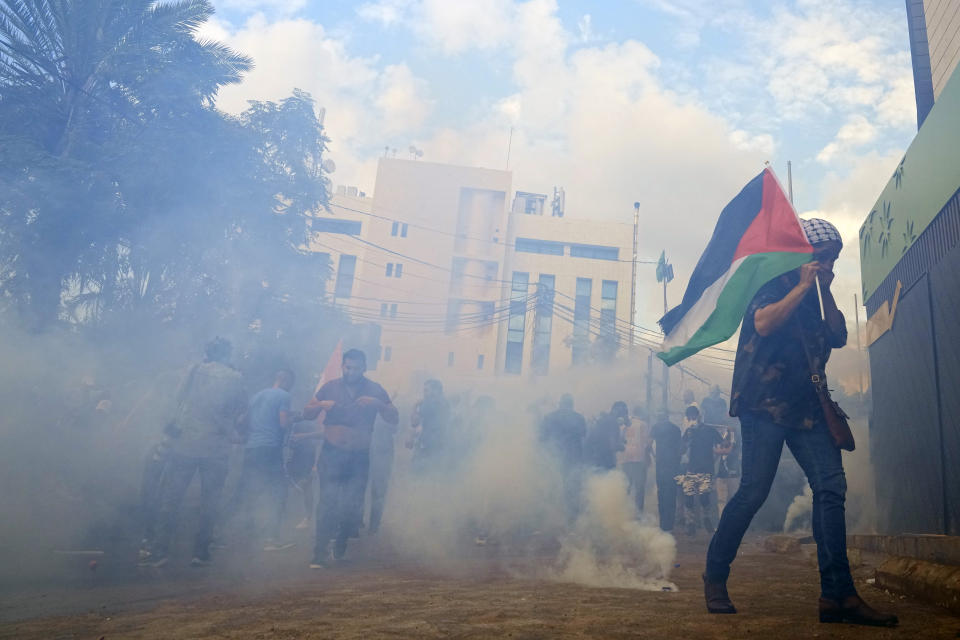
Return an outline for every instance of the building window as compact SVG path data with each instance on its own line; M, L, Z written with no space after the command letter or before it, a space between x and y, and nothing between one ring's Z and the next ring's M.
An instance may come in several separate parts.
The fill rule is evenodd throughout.
M394 273L394 277L398 278L402 277L403 267L402 263L397 263L395 267Z
M341 254L339 258L334 294L334 298L349 298L351 295L356 265L357 256Z
M385 276L388 277L392 277L393 273L394 265L393 263L387 263L385 267Z
M391 318L395 318L397 317L397 313L398 305L394 303L390 305L390 316Z
M547 374L549 367L550 346L551 340L555 285L555 276L550 274L540 274L537 288L536 313L534 324L534 329L531 365L535 373L541 375Z
M560 242L532 239L530 238L517 238L515 242L515 247L516 251L521 252L560 256L564 256L564 243Z
M392 357L392 347L390 346L385 346L384 349L383 355L383 359L386 363L387 362L391 361Z
M588 278L577 278L576 282L574 316L573 331L572 358L573 365L587 362L589 350L590 322L590 306L592 291L592 280Z
M381 303L380 308L380 316L383 317L387 317L388 313L388 304L386 303Z
M618 284L618 281L603 280L601 290L601 324L605 333L610 336L614 336L616 332L616 311Z
M311 227L314 231L322 233L329 233L351 235L355 236L360 235L362 227L362 223L358 221L330 218L313 218L311 222Z
M447 364L449 366L453 366L454 362L455 355L453 351L449 352L448 351L448 355Z
M482 370L484 366L484 355L480 353L477 357L477 368L478 370Z
M570 249L570 256L575 257L615 261L619 260L619 248L615 247L597 245L577 244L571 244Z
M508 326L505 356L505 373L521 374L522 368L523 347L529 278L529 274L525 272L514 272L512 279Z
M408 234L408 225L407 223L403 223L401 227L401 234L400 232L401 237L406 238Z
M397 236L399 232L399 223L395 220L392 224L391 232L391 236Z

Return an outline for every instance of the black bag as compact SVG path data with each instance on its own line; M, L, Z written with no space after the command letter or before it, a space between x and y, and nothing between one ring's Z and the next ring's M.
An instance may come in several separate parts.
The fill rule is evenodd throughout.
M849 425L849 417L839 405L830 395L825 375L820 375L815 366L814 361L802 328L798 326L799 337L807 358L810 377L824 415L827 426L836 446L841 449L849 451L855 451L855 440Z

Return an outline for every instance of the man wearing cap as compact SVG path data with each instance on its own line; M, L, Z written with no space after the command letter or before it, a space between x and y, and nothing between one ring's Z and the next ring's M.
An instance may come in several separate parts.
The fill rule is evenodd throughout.
M832 349L844 346L847 338L845 320L830 291L834 264L842 248L841 235L831 223L819 219L801 220L805 233L814 250L812 261L763 285L749 305L743 319L733 377L730 414L741 418L742 472L740 488L726 506L708 550L704 580L707 609L711 613L736 613L725 587L730 568L749 523L765 501L775 476L785 442L802 468L813 491L813 528L821 580L820 621L886 626L897 625L896 616L875 611L859 598L852 579L846 552L845 503L846 482L840 452L831 437L811 377L811 363L822 377Z

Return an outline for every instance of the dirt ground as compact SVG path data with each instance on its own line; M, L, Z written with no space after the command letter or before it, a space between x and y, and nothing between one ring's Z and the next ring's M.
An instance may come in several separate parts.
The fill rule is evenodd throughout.
M319 571L308 570L306 546L198 570L176 565L125 580L100 581L93 572L71 587L0 593L0 638L57 640L143 638L211 639L392 638L775 638L960 638L960 620L946 611L878 590L866 583L872 572L866 564L857 570L858 587L866 599L901 616L901 627L892 630L821 624L816 620L817 576L814 564L806 556L763 552L757 538L745 544L728 586L740 614L710 617L704 610L700 578L706 539L681 540L677 567L672 576L679 592L650 592L621 589L602 589L515 577L536 574L536 561L476 556L464 559L461 571L451 574L405 564L366 540L353 549L360 558L345 566Z

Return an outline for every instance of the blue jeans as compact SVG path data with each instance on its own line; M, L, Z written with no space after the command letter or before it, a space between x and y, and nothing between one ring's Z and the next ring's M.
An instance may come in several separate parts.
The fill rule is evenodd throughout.
M856 593L846 553L845 503L846 481L842 465L841 452L834 444L825 423L821 422L808 430L775 425L768 417L753 414L741 416L742 434L742 477L739 489L726 505L708 550L705 577L710 582L725 582L743 537L752 519L767 497L778 468L784 441L807 476L813 492L812 522L820 572L822 597L839 600Z
M323 560L328 542L334 538L341 554L345 549L348 538L357 536L362 523L365 495L369 474L370 460L369 451L348 451L325 443L319 456L318 469L320 480L320 496L317 504L316 519L315 559Z

